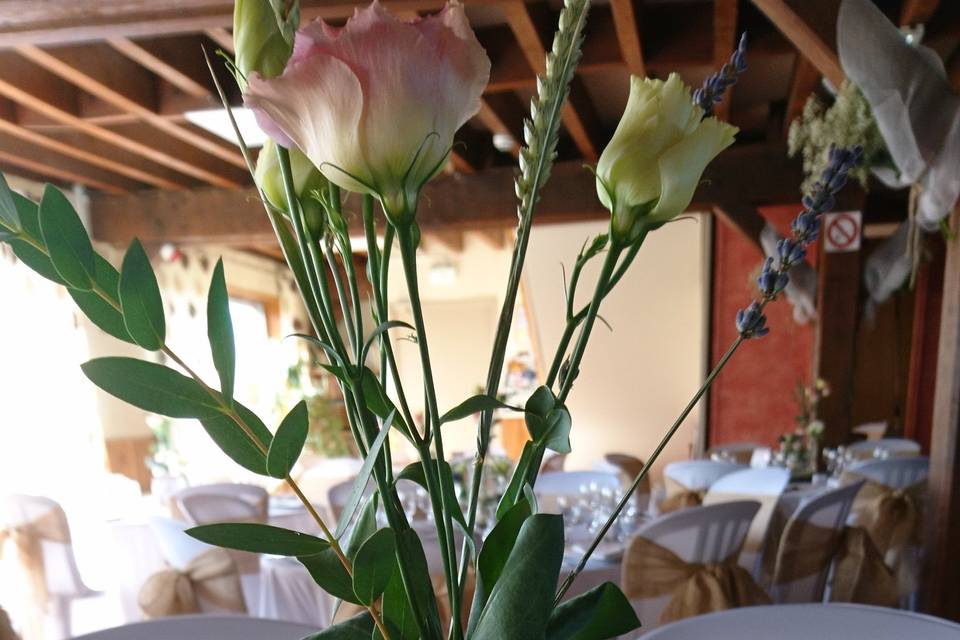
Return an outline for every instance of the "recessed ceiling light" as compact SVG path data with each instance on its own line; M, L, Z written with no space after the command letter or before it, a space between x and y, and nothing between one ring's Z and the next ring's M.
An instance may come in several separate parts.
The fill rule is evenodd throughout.
M226 109L221 108L187 111L184 117L191 123L215 135L235 144L237 143L236 136ZM267 137L257 123L253 113L250 109L243 107L233 107L232 112L244 141L248 147L262 147Z

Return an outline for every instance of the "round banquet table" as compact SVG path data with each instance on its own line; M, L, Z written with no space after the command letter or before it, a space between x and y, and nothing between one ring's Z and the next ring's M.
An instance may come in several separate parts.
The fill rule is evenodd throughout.
M792 604L741 608L684 619L658 628L643 636L644 640L740 640L747 638L774 638L781 640L902 640L908 639L939 640L960 640L960 625L938 618L901 610L853 604Z

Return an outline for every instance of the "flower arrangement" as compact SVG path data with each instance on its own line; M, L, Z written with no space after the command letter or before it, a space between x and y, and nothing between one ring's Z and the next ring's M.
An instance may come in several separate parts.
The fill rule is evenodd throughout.
M508 336L536 207L556 154L561 111L579 56L590 1L565 0L554 41L530 108L516 182L518 225L509 276L484 391L443 412L437 403L429 338L424 326L417 277L419 191L445 164L457 129L477 111L490 66L458 3L414 22L400 22L375 1L338 29L319 21L300 26L297 8L276 0L239 0L236 5L234 70L247 102L272 138L256 160L239 141L312 323L312 334L297 336L322 350L344 398L349 429L364 461L336 528L314 509L290 474L309 436L310 410L302 400L272 430L234 395L235 348L222 261L213 271L207 304L208 337L218 382L203 380L167 342L163 300L147 256L138 240L131 244L118 271L95 251L74 208L60 191L48 185L39 204L13 193L0 178L0 239L39 274L65 286L81 311L108 334L156 354L156 359L99 358L82 365L92 383L139 408L168 417L196 419L228 457L251 472L285 481L311 514L323 535L315 536L256 523L225 523L194 527L190 536L226 548L297 557L321 587L362 612L313 636L316 640L366 638L439 640L445 635L440 610L448 611L451 640L570 638L602 640L631 631L641 624L623 593L609 582L568 601L564 596L678 428L740 345L769 332L763 308L777 298L820 228L820 219L860 158L861 149L830 149L827 166L803 200L804 210L759 276L757 298L736 315L737 337L663 437L571 572L560 581L565 538L562 517L539 512L533 489L545 452L569 453L572 422L565 402L573 391L601 304L628 270L647 236L686 210L706 165L734 140L735 128L711 116L712 108L745 69L745 38L728 63L693 95L675 74L664 80L633 78L624 117L595 169L598 197L611 213L609 232L583 244L567 283L566 325L545 380L519 408L498 401ZM478 509L483 497L494 412L521 411L530 436L491 516L495 522L483 540L478 534ZM428 496L443 566L443 589L436 595L419 535L408 520L396 489L400 478L419 483ZM444 451L443 424L477 415L477 450L462 507ZM347 221L357 203L366 237L373 312L372 327L362 315ZM423 389L407 389L397 373L390 333L397 328L414 333L423 371ZM414 324L389 319L386 301L390 255L399 251ZM420 460L397 472L393 467L387 436L393 431L411 443ZM577 309L574 302L584 264L603 257L589 304ZM424 393L428 410L420 427L406 400L408 393ZM367 366L373 344L378 345L379 367Z

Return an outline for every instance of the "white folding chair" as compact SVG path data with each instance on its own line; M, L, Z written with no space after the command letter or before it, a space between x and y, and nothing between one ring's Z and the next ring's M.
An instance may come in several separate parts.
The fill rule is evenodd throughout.
M667 464L664 468L664 478L665 490L652 504L653 513L659 513L664 499L670 498L675 490L680 490L704 494L711 485L724 476L733 472L749 468L748 466L727 462L702 460L694 460L678 461Z
M340 458L326 459L300 473L296 478L297 483L304 494L314 505L319 505L327 509L329 513L333 513L332 506L329 502L329 494L332 487L357 476L362 466L362 460L358 458Z
M624 557L621 583L626 593L630 592L630 583L644 580L642 575L629 575L630 554L640 552L633 540L643 538L669 550L687 563L713 564L726 560L740 549L759 506L756 501L740 501L686 509L660 517L641 526L627 545ZM664 608L672 598L672 593L661 597L637 599L631 601L643 626L643 633L655 627Z
M227 521L244 521L267 522L269 495L263 487L248 484L220 483L185 488L176 493L174 499L177 507L190 524L204 524Z
M867 460L873 458L890 458L919 456L921 452L921 445L913 440L898 438L883 438L875 440L865 440L853 443L846 447L847 454L854 460Z
M789 482L790 474L787 469L778 467L744 469L727 474L716 481L710 486L703 500L703 505L745 500L755 500L761 505L748 532L740 558L740 564L758 578L762 553L770 520L779 498Z
M155 620L127 625L77 637L75 640L169 640L177 638L188 640L262 640L266 638L273 640L298 640L318 632L316 628L302 624L240 616L186 615Z
M50 519L52 528L62 533L63 541L55 541L41 538L42 566L48 600L44 618L49 623L48 638L71 638L71 606L74 600L99 595L99 593L87 587L79 573L69 533L69 526L62 508L56 501L46 497L16 494L0 498L0 530L23 528L43 519ZM28 602L24 591L18 589L17 593L8 595L23 599L22 612L34 610L38 603Z
M824 552L832 555L835 551L846 524L847 518L856 495L863 483L861 482L825 492L810 499L804 503L790 516L777 541L770 541L777 545L773 571L769 591L775 604L822 602L832 560L825 562L820 570L806 576L787 581L784 576L790 575L792 568L785 550L789 544L800 536L805 526L812 525L821 530L825 529L834 531L835 535L828 541L823 542L827 548Z
M707 458L711 460L725 462L731 462L737 464L749 464L754 451L755 450L764 446L753 442L735 442L712 446L707 452Z
M857 463L847 468L847 472L864 477L874 482L896 489L902 489L922 481L927 478L929 471L929 457L910 457L870 460Z

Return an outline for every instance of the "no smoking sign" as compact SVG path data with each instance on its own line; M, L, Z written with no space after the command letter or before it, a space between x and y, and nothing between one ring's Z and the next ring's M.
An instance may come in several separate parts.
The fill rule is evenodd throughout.
M860 211L833 212L825 215L823 231L825 251L832 253L841 253L858 251L861 245L862 225L862 215Z

